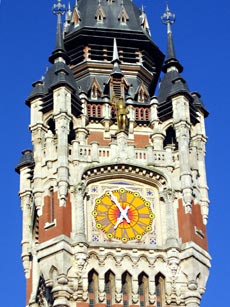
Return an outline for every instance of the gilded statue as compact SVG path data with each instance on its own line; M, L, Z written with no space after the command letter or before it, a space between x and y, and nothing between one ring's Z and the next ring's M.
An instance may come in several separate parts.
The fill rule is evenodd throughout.
M111 100L111 104L115 106L118 128L119 131L123 131L127 132L128 130L128 119L127 115L129 112L123 98L122 97L118 98L114 94Z

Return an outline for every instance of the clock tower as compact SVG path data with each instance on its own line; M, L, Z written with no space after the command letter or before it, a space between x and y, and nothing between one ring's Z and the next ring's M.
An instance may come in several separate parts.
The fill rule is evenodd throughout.
M26 102L31 111L30 129L32 138L32 150L25 150L16 169L20 176L20 196L23 215L22 258L27 283L26 307L115 307L128 306L155 307L178 306L198 307L205 289L210 267L210 257L208 253L206 229L209 202L205 166L205 147L206 139L204 119L208 114L198 92L191 92L181 74L183 69L175 54L171 27L175 20L167 5L161 21L167 26L167 52L166 57L152 40L146 14L143 8L139 9L131 0L79 0L66 8L61 0L57 0L52 10L57 17L56 45L49 59L50 64L43 78L34 83Z

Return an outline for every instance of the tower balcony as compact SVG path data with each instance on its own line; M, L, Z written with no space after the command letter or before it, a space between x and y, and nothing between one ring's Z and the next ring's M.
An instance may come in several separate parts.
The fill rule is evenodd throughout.
M99 144L95 142L90 145L84 145L74 144L74 149L71 153L70 160L75 161L89 163L108 164L116 162L126 163L130 163L142 166L146 165L150 166L159 167L171 167L175 168L179 167L179 156L178 151L174 151L170 148L166 148L165 150L154 150L152 146L148 146L142 149L137 149L133 144L128 144L122 149L115 143L111 143L110 146L103 147L98 145Z

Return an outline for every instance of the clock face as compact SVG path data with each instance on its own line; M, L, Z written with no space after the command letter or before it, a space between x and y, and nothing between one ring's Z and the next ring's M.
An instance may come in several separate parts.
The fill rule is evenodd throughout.
M114 189L106 190L103 195L95 200L95 205L94 209L92 213L95 219L96 225L97 228L102 230L107 236L110 239L114 238L126 242L129 240L141 240L142 236L146 233L152 231L152 222L155 217L151 209L151 204L142 197L139 192L136 192L122 188L118 189Z

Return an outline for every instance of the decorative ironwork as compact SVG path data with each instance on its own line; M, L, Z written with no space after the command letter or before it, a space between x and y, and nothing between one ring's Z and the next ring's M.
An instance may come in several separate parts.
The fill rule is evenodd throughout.
M66 8L65 4L63 4L62 5L61 0L57 0L57 4L54 4L52 10L53 14L57 15L56 16L60 15L64 15L66 12Z
M176 17L176 15L172 13L171 12L169 8L168 3L166 3L166 11L161 17L161 19L163 24L167 25L168 31L169 32L171 32L171 25L175 23Z

